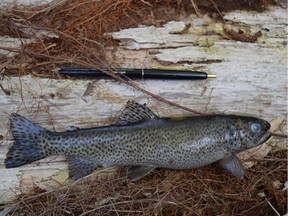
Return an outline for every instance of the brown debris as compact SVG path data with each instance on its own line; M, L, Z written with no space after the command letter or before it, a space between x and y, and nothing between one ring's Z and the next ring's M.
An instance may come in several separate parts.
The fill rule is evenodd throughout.
M28 39L32 38L38 42L24 46L25 49L40 54L45 54L46 58L35 55L28 58L23 54L15 58L14 63L18 65L19 70L7 67L5 71L5 75L23 75L35 71L44 77L50 76L56 78L56 74L50 71L60 67L79 66L79 64L74 63L76 60L92 64L96 67L104 67L113 66L113 62L107 62L105 57L104 48L118 42L103 33L117 31L124 28L136 27L141 24L160 26L170 20L176 20L184 16L194 13L201 15L207 13L212 15L237 9L247 10L264 11L270 4L275 4L273 0L243 0L239 1L207 0L202 1L196 0L185 0L175 1L171 0L159 1L141 1L123 0L117 1L113 0L101 1L95 1L74 0L70 1L56 1L43 6L14 7L11 11L2 11L0 15L0 36L7 36L17 38L24 38ZM242 41L253 41L258 35L246 37L238 33L228 31L227 34L230 38ZM40 30L45 30L51 33L58 35L58 37L48 36L41 36L36 32ZM223 16L221 14L214 19L219 19ZM0 62L6 61L3 57Z
M272 182L279 181L282 185L287 179L287 151L281 151L268 155L267 159L261 161L254 167L246 171L246 177L242 182L214 165L199 169L183 171L158 170L139 182L131 183L122 175L103 180L90 177L53 191L45 191L35 186L33 194L24 194L13 204L15 208L11 210L10 215L139 215L274 215L275 213L267 201L282 215L287 212L287 191L283 191L274 187ZM38 76L58 78L57 73L51 71L60 67L66 67L78 65L92 67L114 66L105 61L104 47L115 44L113 40L103 33L115 31L124 28L134 27L140 24L160 26L164 23L186 13L215 13L238 9L262 11L275 2L271 0L244 0L238 1L210 0L150 1L114 0L98 1L70 0L54 7L47 5L40 7L14 8L12 12L0 13L0 36L6 35L17 38L36 38L38 42L26 46L24 52L13 60L7 67L2 75L23 75L37 70ZM241 32L225 32L234 40L253 42L261 35L250 35L243 37ZM47 37L43 38L35 36L36 29L42 29L57 34L59 38ZM30 28L29 34L23 30L23 26ZM7 59L1 58L0 63L7 62ZM8 206L0 206L0 211ZM265 194L263 198L258 193ZM13 64L17 66L8 68Z
M224 32L226 37L231 40L244 42L248 42L252 43L257 41L259 37L263 36L261 31L259 31L254 34L248 34L243 31L239 30L240 31L236 31L232 29L228 29L224 28Z
M51 192L46 192L39 188L35 187L34 194L21 195L16 203L10 205L17 205L11 214L32 215L128 215L212 215L274 215L275 213L269 203L282 215L287 212L287 191L282 191L283 184L286 180L287 164L287 151L280 151L269 155L270 161L265 160L261 161L252 169L246 170L246 176L244 180L239 180L214 165L198 169L182 171L174 171L162 169L158 170L136 183L127 182L127 179L121 173L119 177L111 176L106 179L91 176ZM278 189L273 186L273 181L277 181L282 185Z

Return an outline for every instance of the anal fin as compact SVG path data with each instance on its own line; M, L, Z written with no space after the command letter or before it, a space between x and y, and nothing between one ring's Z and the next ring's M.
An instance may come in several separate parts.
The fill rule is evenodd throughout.
M244 169L242 164L238 157L234 154L227 156L223 158L223 159L219 161L222 168L226 169L228 171L238 178L241 179L245 178L244 177Z
M69 177L73 179L74 181L79 179L90 174L91 173L97 168L97 165L96 165L90 161L82 158L72 156L68 156L67 158L68 164L69 173Z
M138 180L144 177L154 170L156 168L152 166L132 166L128 168L128 172L129 180L133 182Z

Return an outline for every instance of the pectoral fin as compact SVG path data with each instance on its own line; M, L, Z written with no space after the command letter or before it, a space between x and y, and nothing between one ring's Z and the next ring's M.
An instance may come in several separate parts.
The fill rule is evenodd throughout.
M232 155L227 156L223 158L223 159L219 161L222 168L226 169L228 171L238 178L241 179L245 178L244 177L244 170L243 166L241 162L236 155L232 154Z
M69 176L71 178L74 180L77 180L93 172L93 171L97 166L88 160L81 158L70 156L68 157L67 158L68 162Z
M130 177L129 180L133 182L134 181L136 181L144 177L154 170L155 168L156 167L148 166L133 166L128 168L128 176Z

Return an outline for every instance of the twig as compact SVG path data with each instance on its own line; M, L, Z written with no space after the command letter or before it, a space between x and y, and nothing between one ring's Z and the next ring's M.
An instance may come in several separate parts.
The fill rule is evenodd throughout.
M218 8L216 4L213 0L210 0L210 1L214 6L221 17L224 22L225 24L226 22L223 16Z
M265 198L265 199L274 212L278 215L276 216L281 216L279 212L278 212L267 198Z
M193 7L195 12L197 15L197 16L201 17L201 12L195 3L194 0L190 0L191 3Z
M106 71L100 69L100 68L96 68L102 71L104 73L126 84L127 85L132 87L137 90L154 98L165 103L193 113L199 115L205 115L205 113L188 108L161 97L160 96L153 93L140 87L134 83L126 80L114 73L110 70L111 71ZM43 58L48 58L56 60L60 60L68 62L72 62L68 59L61 57L56 57L48 55L25 50L22 49L5 47L0 46L0 49L12 52L20 53L32 56L35 56ZM87 67L96 67L92 64L81 60L73 60L73 62L79 65Z
M244 215L245 214L246 216L246 213L259 206L263 204L264 202L265 204L265 200L261 202L256 205L252 206L252 207L241 212L241 216L243 214Z
M271 135L276 137L287 138L288 138L288 135L286 134L280 134L272 132L271 131Z
M9 96L11 94L9 90L4 89L4 88L0 82L0 88L2 89L5 94L5 95Z

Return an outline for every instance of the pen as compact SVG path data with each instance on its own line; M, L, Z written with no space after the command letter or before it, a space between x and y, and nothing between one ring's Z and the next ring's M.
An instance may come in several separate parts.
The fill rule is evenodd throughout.
M201 72L188 70L176 69L170 70L172 69L160 69L156 68L148 69L121 68L115 68L111 69L105 68L100 70L91 68L69 68L65 69L60 69L59 72L62 75L67 75L76 77L97 78L109 78L110 76L101 71L109 71L121 76L122 75L130 78L147 79L173 79L178 80L191 79L195 80L211 78L216 78L216 75L208 74L205 72Z

